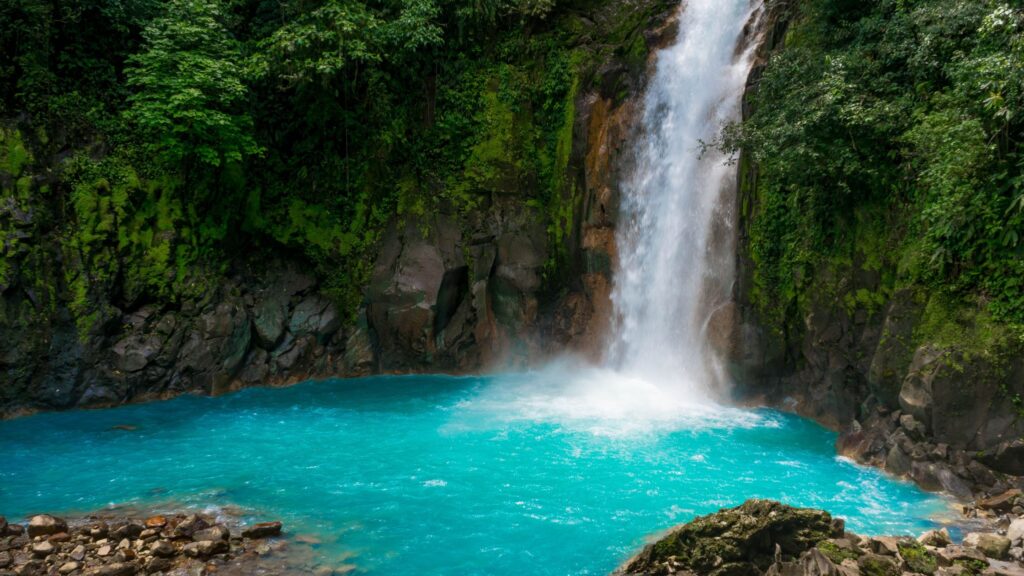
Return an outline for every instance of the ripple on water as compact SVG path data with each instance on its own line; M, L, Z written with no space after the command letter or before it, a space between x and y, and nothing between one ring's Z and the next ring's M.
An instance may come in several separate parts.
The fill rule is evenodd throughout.
M570 574L607 572L632 553L652 533L750 497L776 498L795 505L824 507L847 519L849 528L866 533L913 532L931 525L930 516L945 509L944 501L835 457L833 434L808 421L768 410L743 410L706 405L682 413L670 396L642 397L644 389L599 372L568 375L554 372L459 378L433 376L391 377L309 383L285 389L253 389L217 398L184 397L161 403L42 415L0 423L0 513L14 518L36 512L85 512L126 501L140 507L171 500L199 508L236 506L264 518L280 518L292 532L316 539L316 551L342 564L349 557L368 573L493 574ZM111 428L130 424L135 430Z

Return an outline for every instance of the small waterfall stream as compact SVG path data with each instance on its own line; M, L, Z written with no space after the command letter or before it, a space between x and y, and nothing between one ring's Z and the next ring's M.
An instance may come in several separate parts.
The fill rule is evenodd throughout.
M633 169L622 185L621 215L617 240L620 257L613 294L617 325L607 351L608 364L622 373L670 390L674 398L691 404L714 399L726 382L718 357L708 342L706 330L712 311L729 303L734 270L733 209L736 169L722 153L712 147L702 151L702 143L713 142L724 123L737 119L756 44L747 37L762 9L760 0L687 0L681 10L677 41L657 55L656 67L645 98Z

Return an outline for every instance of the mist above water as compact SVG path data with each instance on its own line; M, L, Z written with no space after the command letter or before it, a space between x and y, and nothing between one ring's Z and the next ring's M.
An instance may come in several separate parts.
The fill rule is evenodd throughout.
M714 141L723 125L738 118L745 85L750 70L755 43L746 38L745 29L759 13L760 2L749 0L690 0L682 6L676 43L658 53L654 72L646 94L633 168L621 187L621 215L617 240L620 257L613 294L616 322L607 353L607 365L627 378L650 383L669 403L700 404L717 399L727 384L717 352L709 345L707 329L712 312L729 303L734 272L733 209L736 171L724 154L712 148L703 149L702 143Z

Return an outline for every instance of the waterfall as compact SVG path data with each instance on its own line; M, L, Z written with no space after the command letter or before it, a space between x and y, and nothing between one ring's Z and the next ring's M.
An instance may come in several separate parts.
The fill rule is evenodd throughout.
M623 374L672 391L673 397L691 404L714 399L726 381L717 351L708 343L707 327L714 311L729 305L734 272L734 203L736 168L721 151L701 145L715 140L722 126L740 116L742 98L756 45L746 34L762 11L758 0L687 0L681 10L678 35L674 45L658 52L654 73L647 90L633 164L622 184L620 217L617 238L619 260L612 297L617 317L606 355L609 366Z

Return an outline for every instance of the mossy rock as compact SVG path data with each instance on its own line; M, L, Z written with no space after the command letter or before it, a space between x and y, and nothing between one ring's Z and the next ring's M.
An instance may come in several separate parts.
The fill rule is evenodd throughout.
M913 572L923 574L933 574L938 568L938 561L936 556L919 543L915 542L899 542L898 549L900 555L906 563L908 569Z
M843 535L841 530L826 511L795 508L774 501L762 500L749 500L741 506L698 518L673 530L659 541L647 547L620 571L626 574L655 574L671 557L676 564L701 574L726 574L722 570L728 565L728 574L762 571L772 564L777 545L784 558L793 559L825 540Z
M898 576L902 573L894 560L888 557L875 554L864 554L858 561L859 571L862 576Z
M953 561L953 566L959 566L964 569L964 574L975 576L979 575L989 567L988 563L982 560L967 558L961 558Z
M837 565L841 564L844 560L849 559L856 560L861 555L858 550L845 548L831 540L827 540L818 543L816 547L830 560Z

